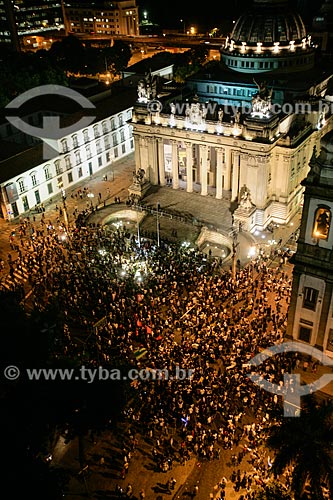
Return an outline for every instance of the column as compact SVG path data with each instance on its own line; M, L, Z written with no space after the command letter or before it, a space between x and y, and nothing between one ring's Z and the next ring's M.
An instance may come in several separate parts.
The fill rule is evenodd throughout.
M207 179L207 167L208 149L206 145L201 145L199 146L200 150L200 157L201 177L201 195L205 196L208 194Z
M172 169L173 185L173 189L178 189L179 187L179 175L178 154L178 143L176 140L172 140Z
M156 142L154 138L149 136L150 137L146 137L148 146L148 166L149 180L152 184L157 185L158 185L158 174L157 153Z
M158 159L159 179L159 184L163 187L166 183L165 176L165 172L164 151L164 142L162 138L158 138L157 140L158 148Z
M140 136L135 134L134 135L134 141L135 145L134 149L135 167L136 172L138 172L139 171L141 167L140 154Z
M330 308L332 297L333 285L331 281L326 281L325 292L324 290L324 295L321 300L322 300L322 306L319 323L316 333L315 347L321 350L325 349L324 343L324 339L326 331L326 328L329 316ZM318 303L317 308L321 306Z
M232 162L233 166L232 171L232 190L231 201L235 201L238 197L239 183L239 160L240 156L238 151L233 151L232 154Z
M232 190L231 189L231 153L229 148L227 149L225 149L225 161L224 184L224 189L228 191Z
M216 198L218 199L222 199L222 169L223 165L222 164L222 160L223 148L216 148Z
M187 192L193 192L193 170L192 165L193 161L192 156L192 143L190 142L185 142L186 150L186 166L187 186Z

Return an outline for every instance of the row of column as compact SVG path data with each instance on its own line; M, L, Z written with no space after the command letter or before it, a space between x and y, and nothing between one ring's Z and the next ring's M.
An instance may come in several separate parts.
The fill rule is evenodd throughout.
M215 146L216 156L216 176L215 180L216 194L216 199L222 199L223 193L223 189L232 191L231 196L232 199L237 198L239 190L239 153L236 151L231 151L226 148ZM165 175L164 140L160 138L146 137L146 145L148 156L147 160L149 171L148 173L145 167L144 155L140 150L140 137L135 134L135 155L136 169L145 168L146 172L151 183L157 185L166 185ZM209 170L208 166L209 162L208 157L208 146L204 144L199 144L200 177L201 191L201 195L206 196L208 193L208 174ZM172 139L170 140L172 148L171 153L173 189L179 189L179 164L178 149L179 141ZM192 150L193 142L185 142L186 154L186 170L187 184L186 188L187 192L193 192L193 163Z

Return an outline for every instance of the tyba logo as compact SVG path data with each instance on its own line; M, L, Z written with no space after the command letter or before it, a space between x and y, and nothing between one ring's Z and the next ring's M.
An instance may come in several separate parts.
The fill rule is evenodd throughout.
M77 122L66 127L60 127L60 116L43 116L43 127L37 127L26 122L20 116L5 116L10 124L28 135L40 138L43 142L43 158L46 160L53 158L59 154L58 140L81 129L90 125L97 116L89 115L80 118ZM55 95L70 99L74 101L81 106L83 111L87 110L96 109L94 104L78 92L66 87L52 84L50 85L43 85L29 90L20 95L10 102L5 108L7 111L17 110L28 101L34 98L49 95Z
M284 374L284 382L282 386L273 383L267 380L261 375L252 372L248 377L252 382L266 391L283 397L284 405L284 416L296 417L300 415L301 401L301 397L315 392L321 389L333 380L333 374L324 374L315 382L305 385L301 385L300 378L300 374ZM251 367L258 367L266 360L276 354L294 352L307 354L320 361L324 366L333 366L333 362L329 357L319 350L309 345L303 344L292 341L285 343L275 345L259 353L248 362Z

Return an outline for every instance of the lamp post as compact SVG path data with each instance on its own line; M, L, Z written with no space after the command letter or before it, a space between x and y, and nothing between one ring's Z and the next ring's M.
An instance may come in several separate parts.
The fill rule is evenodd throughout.
M140 225L138 213L138 210L136 211L137 215L137 230L138 244L139 248L141 248L141 244L140 231Z
M61 193L63 205L64 224L65 224L66 231L68 232L68 226L69 224L67 211L66 202L66 193L64 188L63 187L63 183L62 181L58 183L58 188L61 189Z
M66 202L66 194L64 189L62 189L62 195L63 205L64 221L67 232L68 230L68 218Z
M161 203L157 202L157 244L158 248L160 245L160 241L159 224L159 212L160 204Z
M236 267L237 263L236 254L236 250L239 244L237 241L237 233L235 228L233 235L233 239L232 248L233 252L232 257L232 276L235 281L236 278Z

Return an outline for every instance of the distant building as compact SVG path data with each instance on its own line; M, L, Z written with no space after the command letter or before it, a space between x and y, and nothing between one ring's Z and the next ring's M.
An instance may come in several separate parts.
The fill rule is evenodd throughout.
M319 10L313 18L312 25L312 34L314 41L318 43L322 51L328 52L332 53L333 49L333 0L325 0L322 4Z
M320 151L314 150L310 163L310 170L306 178L301 184L305 187L303 212L296 252L292 259L293 265L293 282L290 306L288 314L287 337L299 341L312 345L333 357L333 225L332 221L333 207L333 133L331 132L323 137L320 143Z
M158 77L167 79L171 80L173 77L173 68L174 66L172 56L169 61L165 56L161 59L155 56L154 58L150 58L144 59L132 65L127 67L127 69L122 72L124 77L130 77L136 75L145 76L148 72L154 77Z
M82 34L111 35L127 35L134 36L139 35L139 17L138 8L136 5L136 0L120 0L113 2L97 2L96 4L86 3L66 3L64 8L65 14L66 33Z
M25 35L32 35L49 33L64 28L61 0L17 0L13 3L12 0L0 0L0 44L11 45L15 50L19 50L20 46L19 39Z
M19 50L20 48L19 41L14 13L14 6L11 0L0 0L0 44L8 47L15 50Z

